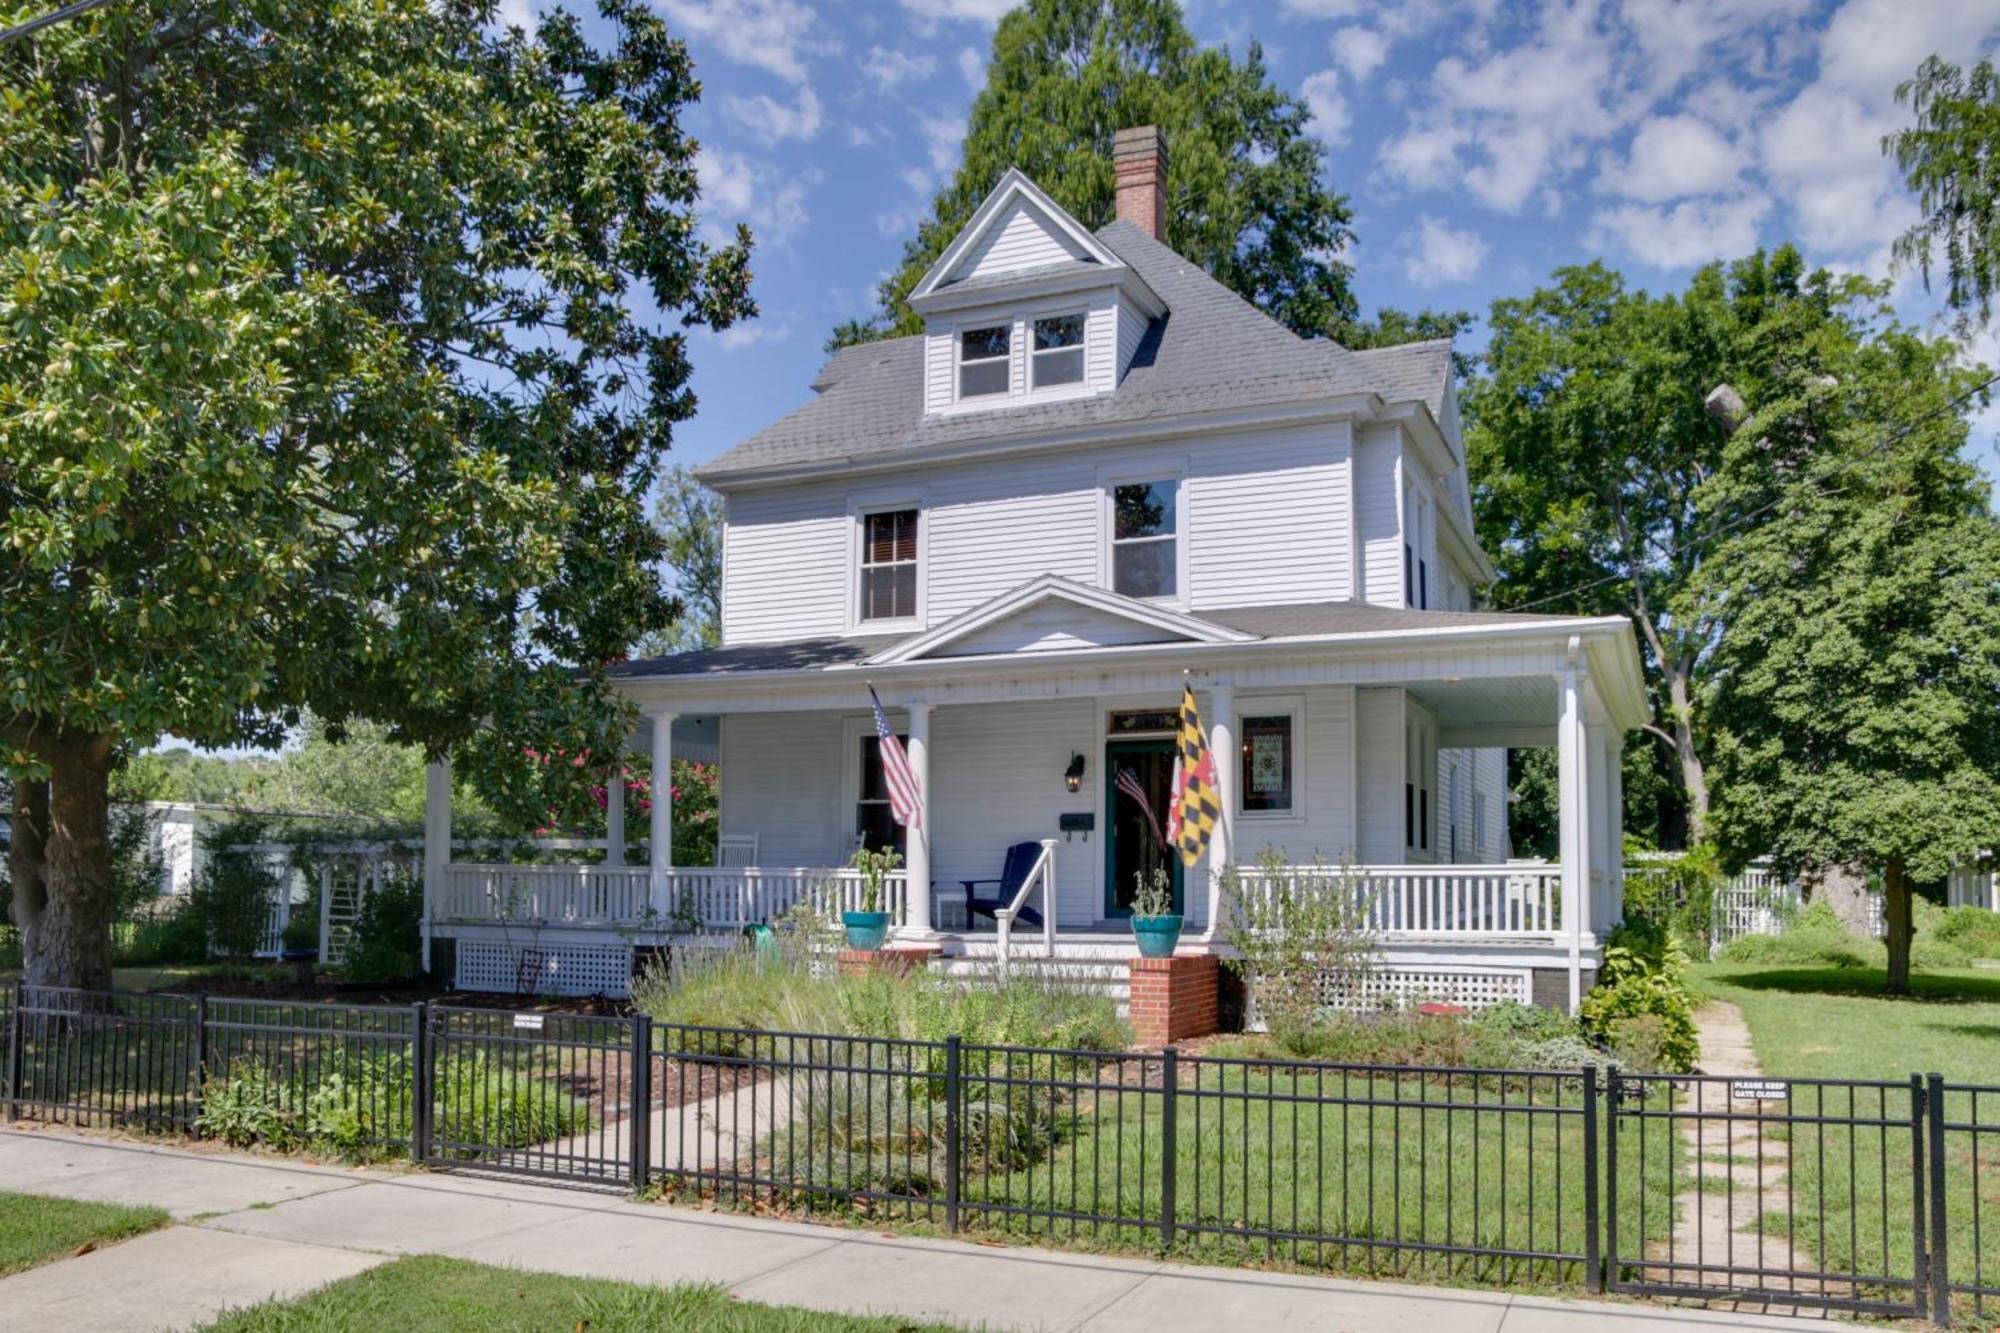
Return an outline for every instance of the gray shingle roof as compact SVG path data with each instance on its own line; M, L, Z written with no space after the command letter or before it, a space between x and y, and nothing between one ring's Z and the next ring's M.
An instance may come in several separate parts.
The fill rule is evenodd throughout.
M1389 608L1343 601L1315 603L1206 610L1190 613L1197 618L1264 639L1421 629L1446 630L1494 625L1546 623L1570 617L1502 612L1459 612ZM858 663L914 635L875 635L838 638L830 637L702 650L617 664L607 673L614 678L632 678L732 674L765 671L821 669Z
M1119 388L1094 397L927 417L923 410L922 337L913 335L842 349L812 381L820 396L696 470L702 480L721 484L737 473L797 465L887 460L900 453L1028 436L1049 431L1167 419L1190 412L1281 405L1370 391L1391 402L1420 401L1439 414L1450 370L1449 342L1441 340L1356 352L1322 339L1302 339L1245 301L1202 270L1128 222L1112 221L1096 236L1136 272L1166 304L1170 314L1155 323Z

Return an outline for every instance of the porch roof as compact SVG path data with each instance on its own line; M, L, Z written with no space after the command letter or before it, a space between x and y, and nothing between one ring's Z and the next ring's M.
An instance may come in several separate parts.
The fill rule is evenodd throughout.
M1347 601L1199 610L1184 614L1249 641L1330 639L1345 636L1421 631L1441 632L1488 627L1544 627L1558 630L1598 624L1604 619L1501 612L1461 612L1389 608ZM734 675L840 669L895 655L895 650L935 633L928 630L906 634L833 636L702 649L617 663L608 670L610 677L635 680L658 677Z

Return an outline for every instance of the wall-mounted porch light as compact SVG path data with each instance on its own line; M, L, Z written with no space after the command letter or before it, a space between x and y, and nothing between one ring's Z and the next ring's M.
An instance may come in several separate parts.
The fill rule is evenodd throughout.
M1080 753L1073 753L1065 772L1064 779L1067 790L1072 793L1079 792L1085 772L1085 756Z

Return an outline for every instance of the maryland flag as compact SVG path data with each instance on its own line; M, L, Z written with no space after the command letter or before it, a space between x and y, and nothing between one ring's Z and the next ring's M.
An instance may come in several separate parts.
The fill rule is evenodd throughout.
M1191 687L1185 686L1179 721L1175 784L1171 799L1174 841L1185 865L1192 867L1206 850L1220 815L1220 798L1217 791L1214 766Z

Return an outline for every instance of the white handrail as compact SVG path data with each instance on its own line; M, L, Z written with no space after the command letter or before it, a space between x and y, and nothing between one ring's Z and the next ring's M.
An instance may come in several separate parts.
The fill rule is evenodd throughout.
M997 928L996 952L999 969L1004 978L1011 962L1011 942L1012 924L1031 892L1039 885L1042 890L1042 928L1046 958L1054 958L1054 921L1055 915L1054 866L1055 839L1042 839L1040 854L1008 906L996 910L994 914Z

